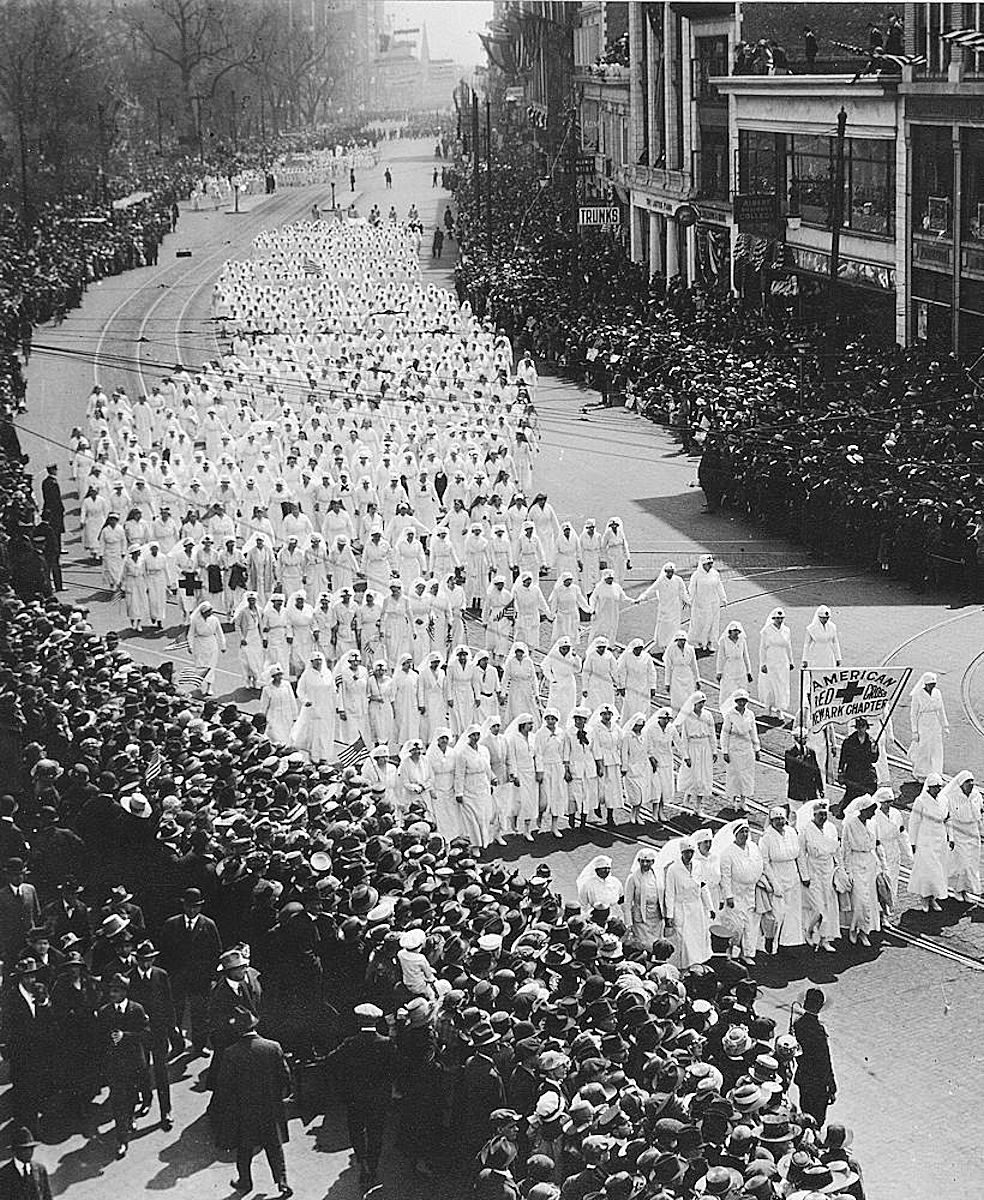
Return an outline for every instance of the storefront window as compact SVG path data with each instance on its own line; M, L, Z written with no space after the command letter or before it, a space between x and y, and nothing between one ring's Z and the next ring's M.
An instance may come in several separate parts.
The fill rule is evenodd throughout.
M963 143L962 148L962 242L984 245L984 130L965 128L962 132Z
M829 224L829 207L831 191L832 158L831 139L826 137L797 135L791 139L791 204L798 200L800 217L808 223L822 225Z
M913 218L914 232L941 237L952 237L953 179L953 154L950 127L912 126L913 191Z
M777 145L781 136L768 132L742 129L739 133L739 189L741 193L755 195L772 195L778 192L778 175L780 158Z
M846 167L848 198L845 211L845 224L851 229L893 237L895 225L895 197L894 142L886 140L852 139L848 143L849 155Z
M843 228L893 237L895 209L894 143L887 140L847 139L845 143L844 168ZM828 137L795 135L791 140L791 165L790 206L797 202L799 215L808 223L830 227L831 222L830 205L836 140Z

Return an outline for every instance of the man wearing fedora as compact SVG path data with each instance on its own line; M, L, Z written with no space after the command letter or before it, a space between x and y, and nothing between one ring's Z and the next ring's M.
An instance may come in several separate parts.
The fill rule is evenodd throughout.
M378 1030L384 1011L372 1004L362 1004L353 1009L359 1031L341 1043L326 1059L325 1066L330 1078L334 1080L339 1095L346 1107L348 1131L354 1155L360 1169L360 1184L367 1188L375 1185L382 1148L386 1116L390 1103L396 1071L396 1051L393 1041ZM425 1120L431 1120L433 1114L421 1114Z
M97 1013L97 1027L103 1051L103 1072L108 1085L117 1143L116 1158L122 1158L126 1155L133 1128L134 1113L139 1097L148 1087L147 1043L150 1037L150 1023L147 1013L142 1006L129 998L130 982L128 977L120 974L111 977L107 984L108 1001Z
M824 993L820 988L811 987L806 990L802 1003L802 1013L793 1023L792 1029L802 1052L798 1060L794 1077L798 1088L800 1108L815 1119L819 1128L824 1125L828 1106L836 1099L836 1086L829 1049L828 1036L819 1016L826 1003Z
M481 1019L472 1028L469 1039L472 1052L464 1064L457 1082L455 1102L461 1159L462 1163L471 1163L479 1150L488 1140L490 1129L490 1114L496 1109L505 1107L505 1088L493 1055L500 1039L489 1020Z
M145 939L136 947L135 964L127 975L130 981L129 998L147 1012L150 1027L147 1045L150 1073L145 1078L141 1089L138 1116L145 1116L151 1109L151 1074L160 1106L161 1126L166 1132L172 1128L170 1083L168 1065L172 1036L176 1023L170 980L166 971L156 964L159 952L150 940Z
M56 1030L53 1011L45 990L38 978L38 964L30 957L18 961L9 972L9 984L4 997L2 1038L9 1067L12 1112L15 1120L33 1132L37 1131L54 1061Z
M289 1137L284 1099L290 1092L290 1076L280 1043L259 1036L256 1031L257 1017L246 1008L238 1008L229 1027L235 1041L225 1050L220 1064L216 1088L216 1133L219 1144L235 1149L237 1176L230 1185L239 1192L252 1191L252 1161L258 1148L264 1151L281 1200L285 1200L294 1194L288 1184L283 1145Z
M171 980L176 1018L175 1047L184 1048L182 1025L186 1005L189 1011L189 1029L192 1047L196 1053L203 1053L208 1037L207 1017L208 997L215 975L222 947L219 932L214 922L202 913L203 897L199 888L187 888L182 894L182 912L167 919L162 927L160 939L161 964L168 973Z
M245 946L237 946L220 954L218 968L219 976L210 990L208 1005L208 1023L213 1054L207 1077L209 1086L214 1087L223 1052L235 1040L231 1032L233 1017L237 1010L245 1008L259 1020L262 1000L262 991L259 974L250 964Z
M3 869L4 881L0 886L0 958L7 963L21 948L30 929L39 925L41 920L41 913L36 890L32 884L24 882L26 864L24 858L12 857L5 861Z
M30 1129L22 1126L14 1130L11 1140L11 1160L0 1169L0 1196L5 1200L51 1200L52 1196L47 1168L33 1159L37 1143Z

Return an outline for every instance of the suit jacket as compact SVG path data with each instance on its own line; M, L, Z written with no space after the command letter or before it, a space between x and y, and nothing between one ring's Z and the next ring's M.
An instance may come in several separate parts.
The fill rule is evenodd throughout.
M42 910L42 920L51 928L53 940L58 941L65 933L72 933L78 937L83 946L88 945L91 937L89 911L85 904L79 900L71 899L67 907L59 898L45 905Z
M0 1200L53 1200L47 1170L42 1164L31 1161L30 1166L30 1177L25 1179L12 1160L0 1167Z
M111 1003L104 1005L97 1014L97 1028L104 1055L104 1071L109 1087L133 1086L138 1087L143 1085L147 1075L148 1065L146 1048L150 1033L150 1025L147 1013L139 1003L127 1000L124 1013L119 1013L115 1004ZM114 1042L111 1035L116 1030L124 1035L118 1043Z
M459 1077L457 1089L458 1116L467 1138L481 1146L489 1134L489 1118L492 1111L505 1106L505 1091L502 1079L492 1060L481 1053L475 1053L466 1062Z
M0 957L6 960L17 954L24 942L29 929L39 924L41 913L36 891L31 884L23 883L19 887L17 896L7 884L0 886Z
M130 986L129 997L146 1011L150 1025L150 1035L153 1040L168 1039L177 1024L169 976L165 970L156 966L150 967L149 978L145 981L136 966L129 972Z
M51 1060L56 1028L55 1016L51 1005L36 1002L33 1012L23 997L19 987L15 985L5 994L2 1007L3 1025L2 1035L13 1083L44 1075L52 1066Z
M815 1014L804 1013L793 1022L793 1032L802 1050L802 1054L797 1060L795 1079L798 1086L810 1090L822 1090L834 1086L835 1082L826 1030Z
M215 1098L220 1145L257 1147L278 1141L285 1142L289 1139L284 1098L290 1090L290 1077L280 1044L252 1033L240 1038L226 1049L221 1060Z
M57 479L51 476L46 476L41 485L42 499L42 512L44 517L60 535L64 531L64 506L61 491Z
M245 979L239 984L238 991L234 991L225 978L221 977L215 982L209 995L209 1029L214 1049L219 1052L235 1040L230 1033L230 1020L237 1008L244 1008L259 1017L262 1000L262 992L258 971L248 967Z
M161 963L174 981L179 981L186 987L194 991L206 992L213 981L222 947L217 927L211 919L203 915L198 916L191 932L187 928L185 915L179 914L164 922L160 940Z
M376 1032L361 1031L344 1041L328 1055L325 1066L338 1087L339 1093L346 1103L356 1102L372 1107L384 1108L388 1106L396 1073L396 1050L392 1040Z
M18 857L26 861L29 857L29 845L28 840L21 829L11 819L0 819L0 858L5 861L11 858Z

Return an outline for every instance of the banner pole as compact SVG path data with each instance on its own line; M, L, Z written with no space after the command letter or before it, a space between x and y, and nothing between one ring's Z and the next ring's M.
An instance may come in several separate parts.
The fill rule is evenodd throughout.
M896 692L896 696L890 708L883 718L881 727L872 743L877 745L892 715L911 676L912 668L908 666Z
M803 716L804 688L805 675L811 669L808 667L801 667L800 673L798 718L799 722L799 735L802 739L805 735L805 729Z

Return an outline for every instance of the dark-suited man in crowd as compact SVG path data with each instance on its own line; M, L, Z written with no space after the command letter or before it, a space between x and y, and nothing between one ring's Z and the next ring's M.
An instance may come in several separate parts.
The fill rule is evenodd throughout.
M396 1067L396 1053L393 1041L379 1032L379 1022L383 1016L382 1010L371 1004L361 1004L354 1009L359 1031L341 1043L327 1058L326 1066L346 1107L349 1136L356 1159L360 1167L360 1184L367 1188L375 1185L382 1148L385 1121L391 1097Z
M264 1150L281 1200L285 1200L294 1194L288 1185L283 1145L289 1139L284 1099L290 1090L290 1077L280 1043L259 1036L256 1032L257 1017L243 1007L236 1011L230 1029L236 1040L224 1052L220 1066L217 1084L217 1136L220 1146L234 1148L238 1175L231 1186L238 1191L252 1191L252 1161L258 1149Z
M115 975L109 980L107 989L109 1000L97 1013L97 1027L104 1055L103 1064L104 1076L107 1082L117 1144L116 1158L124 1158L133 1130L134 1112L140 1096L147 1087L148 1072L147 1045L150 1035L149 1017L143 1007L129 998L130 981L125 975Z
M29 930L41 924L41 913L36 891L33 885L24 882L26 864L23 858L13 856L4 863L4 881L0 886L0 957L6 962L14 958L23 945Z
M27 1128L36 1136L54 1065L56 1031L54 1014L45 988L38 978L38 965L32 958L23 958L8 971L10 984L4 998L2 1037L9 1068L13 1117L18 1124Z
M166 1131L172 1130L170 1081L168 1065L172 1038L176 1024L176 1018L170 980L167 972L156 963L159 952L150 940L143 940L136 948L136 964L129 973L131 1000L141 1006L147 1014L149 1022L149 1034L147 1048L150 1070L145 1078L141 1092L138 1116L145 1116L151 1109L151 1075L158 1098L161 1116L160 1125Z
M189 1010L189 1029L192 1048L197 1053L203 1053L208 1039L207 1009L208 1000L222 947L219 932L214 922L202 913L203 897L199 888L187 888L182 895L182 913L165 920L160 937L161 964L170 976L176 1016L176 1049L184 1049L182 1026L186 1004Z
M208 1022L213 1055L208 1074L208 1084L214 1088L223 1053L236 1039L232 1031L235 1013L242 1008L250 1012L259 1020L262 1000L262 990L258 971L250 966L245 947L239 946L226 951L219 957L219 976L209 993Z
M5 1200L51 1200L52 1196L47 1168L32 1160L37 1143L29 1128L21 1127L14 1131L11 1141L12 1159L0 1169L0 1199Z
M792 1030L802 1051L796 1065L795 1079L799 1092L800 1107L817 1121L818 1129L824 1125L828 1106L836 1099L836 1084L829 1051L828 1036L819 1016L826 1002L822 989L812 987L807 989L802 1003L803 1013L794 1021Z

